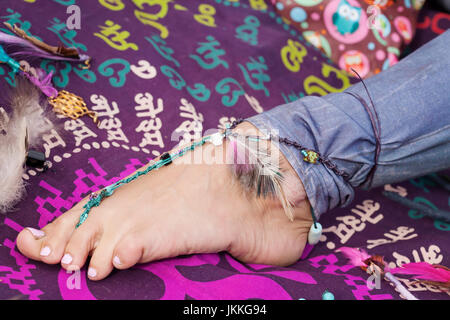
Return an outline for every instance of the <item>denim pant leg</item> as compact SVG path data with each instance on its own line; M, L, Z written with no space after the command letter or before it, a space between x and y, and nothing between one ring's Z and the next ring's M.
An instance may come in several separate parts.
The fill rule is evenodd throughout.
M329 158L338 168L348 173L348 178L344 179L322 164L311 164L303 161L298 149L282 144L278 146L296 171L303 183L309 200L317 216L333 208L349 204L353 198L355 187L369 188L400 181L445 169L450 167L450 29L387 70L364 81L373 100L374 106L378 114L380 126L380 152L373 176L367 181L367 176L373 167L376 144L375 135L369 115L359 100L345 92L335 93L322 97L308 96L288 104L283 105L247 119L262 131L274 130L282 137L290 139ZM361 82L345 90L361 97L369 104L370 100Z

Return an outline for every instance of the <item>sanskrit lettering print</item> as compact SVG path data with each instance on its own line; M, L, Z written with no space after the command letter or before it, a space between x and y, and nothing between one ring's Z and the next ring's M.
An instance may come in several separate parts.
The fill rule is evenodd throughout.
M17 233L27 226L42 228L91 192L118 181L174 145L201 137L206 130L222 128L235 119L247 117L308 95L322 95L343 90L355 82L323 53L306 41L302 35L279 17L268 0L191 0L187 1L169 0L13 0L1 2L0 21L15 24L31 35L37 36L49 43L61 43L94 57L89 66L44 60L20 62L25 66L54 72L53 83L59 90L64 89L82 96L90 110L97 112L98 126L88 116L74 120L60 116L56 120L57 128L45 136L41 148L50 163L47 171L28 168L23 178L27 184L27 194L14 211L0 217L0 299L261 299L319 299L327 288L338 299L402 299L394 289L383 282L381 288L371 290L366 286L367 274L351 265L335 250L341 246L362 247L371 253L384 255L392 267L407 262L424 261L449 265L448 241L450 226L423 216L384 197L381 191L390 190L426 205L449 210L449 195L426 177L357 194L351 206L324 214L321 220L325 230L320 243L308 258L285 268L240 263L226 253L185 256L137 266L129 270L114 272L102 282L88 281L85 269L70 274L58 265L49 266L23 257L14 245ZM3 92L16 85L13 74L7 65L0 64L0 106L9 111ZM404 278L403 283L420 298L449 298L432 287L415 284ZM76 4L81 12L80 29L69 28L67 7ZM340 24L342 31L355 29L354 25Z

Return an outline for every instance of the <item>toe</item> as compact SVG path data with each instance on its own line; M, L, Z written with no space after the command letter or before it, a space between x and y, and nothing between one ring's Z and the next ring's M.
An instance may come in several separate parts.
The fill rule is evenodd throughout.
M69 270L78 269L82 268L85 263L88 256L91 250L95 249L96 245L100 238L100 232L99 228L97 224L91 221L87 220L79 227L73 232L71 237L65 248L63 256L61 260L61 264L65 269Z
M134 236L126 236L120 240L116 247L114 251L113 258L113 265L118 269L125 269L129 268L133 266L141 260L143 252L143 246L139 242Z
M38 260L50 264L54 264L59 263L63 255L64 249L72 234L78 221L81 211L78 209L71 209L71 210L57 218L54 222L50 223L41 230L39 230L32 228L26 228L20 232L17 238L17 246L20 252L31 259Z
M32 228L25 228L17 235L17 246L22 254L34 260L41 260L40 253L41 248L43 239L45 236L45 231L39 230Z
M109 237L102 237L98 245L95 249L92 255L89 266L88 271L88 275L89 279L94 280L99 280L103 279L109 275L113 269L113 263L112 265L114 247L114 243L107 238Z

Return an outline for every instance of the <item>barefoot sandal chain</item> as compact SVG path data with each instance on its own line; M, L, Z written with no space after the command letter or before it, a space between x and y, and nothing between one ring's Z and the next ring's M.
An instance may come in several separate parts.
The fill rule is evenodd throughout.
M185 147L182 149L171 153L167 152L162 154L158 160L142 171L138 171L131 176L120 180L106 187L99 191L94 192L90 194L88 201L83 207L85 209L82 213L78 222L75 228L78 228L87 218L92 208L99 206L102 200L112 195L116 189L123 185L131 182L140 176L148 173L153 170L156 170L164 166L170 165L174 160L184 155L189 151L193 151L196 147L204 145L206 142L210 142L216 146L222 145L224 139L231 137L235 137L239 136L237 133L230 131L244 120L239 120L227 126L227 129L222 132L218 132L212 135L204 137L199 142L194 142L189 146ZM308 235L308 243L305 249L305 254L309 253L314 245L318 243L322 232L322 227L320 223L318 223L312 207L311 206L311 211L313 222ZM314 151L308 150L303 159L304 161L315 164L317 163L316 159L320 159ZM254 141L265 140L271 140L273 137L270 135L266 136L245 136L246 139L250 139ZM258 197L260 193L258 187ZM278 171L277 174L281 175Z
M144 170L138 171L131 176L120 180L111 185L104 188L102 190L91 193L88 202L82 207L85 209L81 215L76 227L77 228L87 219L90 211L94 207L98 207L103 199L112 195L117 188L124 184L131 182L140 176L148 173L153 170L156 170L164 166L166 166L172 163L172 161L195 149L195 148L204 144L207 142L211 142L215 145L221 145L224 138L232 134L230 130L227 130L222 133L219 132L210 136L203 137L200 141L194 142L190 145L178 151L171 153L166 152L161 155L159 159Z

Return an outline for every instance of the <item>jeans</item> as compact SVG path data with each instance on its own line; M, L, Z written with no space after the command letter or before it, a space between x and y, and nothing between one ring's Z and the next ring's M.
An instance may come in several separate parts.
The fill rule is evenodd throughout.
M308 198L317 217L335 207L348 205L354 197L354 188L358 187L367 189L424 175L450 167L450 29L411 54L394 66L364 81L373 100L374 106L378 114L380 126L380 150L376 167L371 179L367 179L369 173L374 166L376 144L375 133L368 113L359 100L345 91L359 95L370 105L370 100L361 82L354 85L343 92L330 94L323 97L308 96L246 119L262 131L269 132L274 129L280 136L292 140L309 149L314 150L327 157L340 169L349 175L344 179L322 164L313 164L303 161L299 151L291 146L280 143L279 147L302 181Z

